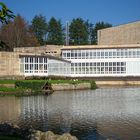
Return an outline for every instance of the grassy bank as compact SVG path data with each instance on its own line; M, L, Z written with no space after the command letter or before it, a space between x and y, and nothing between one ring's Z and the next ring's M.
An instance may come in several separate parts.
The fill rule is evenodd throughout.
M82 83L90 83L91 85L91 89L95 89L97 88L96 85L95 81L87 80L80 80L74 79L76 80L70 79L72 80L0 80L0 93L1 95L5 95L5 93L9 94L10 96L10 94L14 95L12 94L19 95L31 95L42 94L43 88L46 83L51 86L53 84L66 84L64 83L70 84L74 84L74 85ZM14 86L12 89L10 86L12 83ZM4 86L6 85L9 85L9 87Z

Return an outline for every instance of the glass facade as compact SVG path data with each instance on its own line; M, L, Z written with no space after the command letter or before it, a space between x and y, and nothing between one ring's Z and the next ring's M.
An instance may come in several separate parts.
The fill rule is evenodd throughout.
M79 62L77 63L72 63L71 66L71 74L119 74L126 73L126 62L85 62L87 63L83 62L79 63Z
M121 48L115 49L117 48L99 49L89 49L83 48L85 49L74 49L62 50L62 58L71 61L71 76L115 76L120 75L118 76L133 75L133 76L139 74L138 69L136 74L136 70L139 66L140 67L139 63L135 63L136 61L138 62L140 58L140 48Z
M25 56L20 58L20 72L25 75L36 75L41 76L41 75L45 76L52 75L56 75L61 76L70 74L70 70L71 64L72 63L64 61L55 59L51 59L44 56Z
M49 75L54 75L54 74L58 76L66 76L70 74L71 63L66 62L62 61L64 62L56 60L55 60L49 60L48 69L49 74L48 72Z
M37 75L42 76L40 75L46 76L50 75L55 76L73 76L71 77L78 76L129 76L135 76L139 75L140 77L140 48L127 48L123 49L124 48L120 49L77 49L73 50L73 49L66 50L62 50L62 59L58 58L54 58L47 56L24 56L20 58L20 69L21 73L28 76L29 75Z
M20 62L21 60L20 65L20 69L22 73L47 73L48 71L48 58L44 57L39 57L28 56L24 57L21 57Z
M100 59L115 58L140 58L140 48L126 48L124 49L87 49L79 50L81 49L77 50L79 49L75 50L77 49L73 50L63 50L62 53L62 58L67 59Z

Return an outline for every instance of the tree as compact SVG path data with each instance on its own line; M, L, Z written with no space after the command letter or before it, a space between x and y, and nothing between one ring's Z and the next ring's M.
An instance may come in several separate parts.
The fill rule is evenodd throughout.
M0 22L3 23L8 23L9 20L15 17L13 13L10 9L8 9L4 3L0 2L0 8L1 6L0 11Z
M102 21L103 22L98 22L96 23L94 28L92 29L91 34L91 44L97 44L97 31L101 29L112 27L112 25L108 23L106 23Z
M0 2L0 23L5 24L3 23L7 24L10 20L11 19L13 19L15 17L12 11L8 9L4 3ZM5 50L9 48L9 46L7 46L7 44L0 39L0 50Z
M86 23L83 19L79 18L75 19L73 19L69 27L69 31L70 43L72 45L83 45L88 44L88 31Z
M53 17L52 17L49 22L48 27L48 35L47 44L62 45L63 45L64 41L63 31L61 21L59 20L57 20Z
M14 49L12 48L19 47L23 47L34 46L38 45L36 38L35 38L33 33L29 30L27 23L24 18L19 15L15 17L15 19L7 24L5 24L1 27L0 36L1 40L6 43L9 47L9 50L11 51Z
M45 39L47 32L47 25L46 18L44 16L40 15L37 15L33 18L31 27L33 32L34 32L34 34L38 40L41 45L44 45L46 40Z

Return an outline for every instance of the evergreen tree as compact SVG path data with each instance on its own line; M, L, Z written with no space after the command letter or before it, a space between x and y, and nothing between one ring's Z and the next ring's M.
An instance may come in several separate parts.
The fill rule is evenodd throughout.
M0 22L2 23L6 23L7 24L11 19L15 17L12 11L9 9L7 7L4 3L0 2Z
M9 21L15 17L15 16L11 10L7 8L7 6L2 2L0 2L0 27L2 23L3 24L8 24ZM9 47L5 42L0 39L0 50L9 50ZM1 30L0 32L1 34Z
M94 28L92 29L91 34L91 44L97 44L97 31L101 29L112 27L112 25L108 23L106 23L102 21L103 22L98 22L96 23Z
M46 18L44 16L40 15L36 15L33 19L32 21L32 25L31 26L32 30L34 33L40 44L40 45L44 45L46 40L45 41L46 37L45 39L47 32L47 25Z
M76 18L78 19L73 19L69 27L69 33L70 41L70 45L84 45L88 44L88 29L85 21L81 18Z
M48 27L48 33L47 44L62 45L64 44L64 39L62 25L60 20L57 20L53 17L52 17L49 22Z

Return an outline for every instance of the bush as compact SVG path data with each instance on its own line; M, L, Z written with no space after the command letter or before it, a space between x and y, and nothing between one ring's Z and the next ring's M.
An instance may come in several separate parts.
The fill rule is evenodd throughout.
M96 82L94 81L89 82L91 83L91 89L96 89L97 87Z
M15 82L16 89L17 88L30 89L34 91L35 90L41 90L45 84L47 82L45 81L39 80L41 81L37 80L38 81L32 80L27 80L25 81L19 81Z

